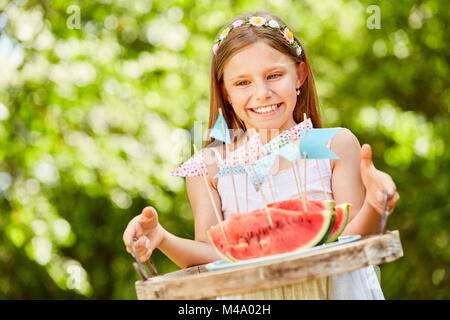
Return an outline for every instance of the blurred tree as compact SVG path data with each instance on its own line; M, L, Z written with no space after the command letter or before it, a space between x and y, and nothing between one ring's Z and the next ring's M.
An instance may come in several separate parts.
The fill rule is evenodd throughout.
M201 121L205 131L209 106L209 59L214 38L228 18L246 11L269 10L280 16L303 42L315 74L325 125L349 127L361 140L373 146L376 166L393 176L402 197L388 228L400 230L405 257L382 267L382 285L387 299L450 299L449 192L449 122L450 90L448 85L449 51L449 14L444 0L388 2L384 1L304 0L250 1L179 0L175 1L147 0L50 1L0 0L0 260L0 299L69 298L135 299L134 281L138 279L122 243L122 233L128 222L148 204L158 209L161 222L168 230L182 237L193 238L193 217L186 194L183 179L169 176L169 172L190 156L190 138L196 121ZM161 273L177 270L176 266L157 250L153 258ZM379 14L380 28L372 28L373 15ZM378 10L369 10L373 4Z

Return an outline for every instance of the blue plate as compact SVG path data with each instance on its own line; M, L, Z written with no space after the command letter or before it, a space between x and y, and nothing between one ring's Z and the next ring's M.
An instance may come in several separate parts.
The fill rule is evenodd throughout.
M229 269L256 264L281 260L287 258L295 257L303 255L307 253L313 252L340 245L347 243L353 242L361 239L361 235L353 235L349 236L345 236L339 237L337 241L330 243L317 246L310 248L298 250L291 252L270 256L252 259L236 262L228 262L224 260L219 260L205 265L205 268L210 271L213 271Z

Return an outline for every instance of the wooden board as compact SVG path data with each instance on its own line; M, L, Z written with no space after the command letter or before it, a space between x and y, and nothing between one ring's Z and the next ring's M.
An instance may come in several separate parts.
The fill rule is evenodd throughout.
M205 299L228 295L250 292L282 286L307 280L320 278L351 271L371 265L379 265L393 261L403 256L403 252L398 231L389 231L384 234L368 236L357 241L309 253L299 257L293 257L277 261L240 267L234 269L215 271L209 271L202 265L184 269L160 276L150 278L145 281L137 281L135 285L138 299Z

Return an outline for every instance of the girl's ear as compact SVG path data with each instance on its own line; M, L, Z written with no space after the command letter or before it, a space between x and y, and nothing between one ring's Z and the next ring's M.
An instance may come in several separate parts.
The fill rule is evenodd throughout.
M298 88L302 86L308 76L307 67L306 63L303 60L297 67L297 84L296 82L297 88Z

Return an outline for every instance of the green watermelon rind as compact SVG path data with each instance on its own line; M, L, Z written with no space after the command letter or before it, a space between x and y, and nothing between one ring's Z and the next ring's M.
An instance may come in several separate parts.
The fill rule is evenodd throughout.
M323 225L321 230L317 233L316 237L311 239L308 243L304 244L301 248L295 249L297 250L301 249L305 249L313 247L319 244L319 243L326 235L330 227L331 222L333 215L333 211L328 209L325 209L320 212L324 215L325 224Z
M330 243L336 241L340 235L341 235L345 228L348 222L349 216L349 211L350 203L343 203L338 205L337 204L336 208L343 208L344 214L344 219L340 227L334 235L330 236L330 237L326 242L326 243ZM337 211L336 209L335 212Z
M332 213L330 224L328 229L324 236L319 242L317 245L321 245L327 242L327 241L331 234L334 227L334 224L337 219L336 218L335 205L335 201L333 200L322 200L321 202L324 204L325 208L331 211Z
M335 201L333 200L321 200L323 201L319 201L324 204L325 208L326 209L332 211L336 210L335 209Z
M333 230L336 219L336 215L334 211L333 210L332 217L331 215L329 226L325 234L322 239L321 239L317 245L321 245L326 243L330 236Z

